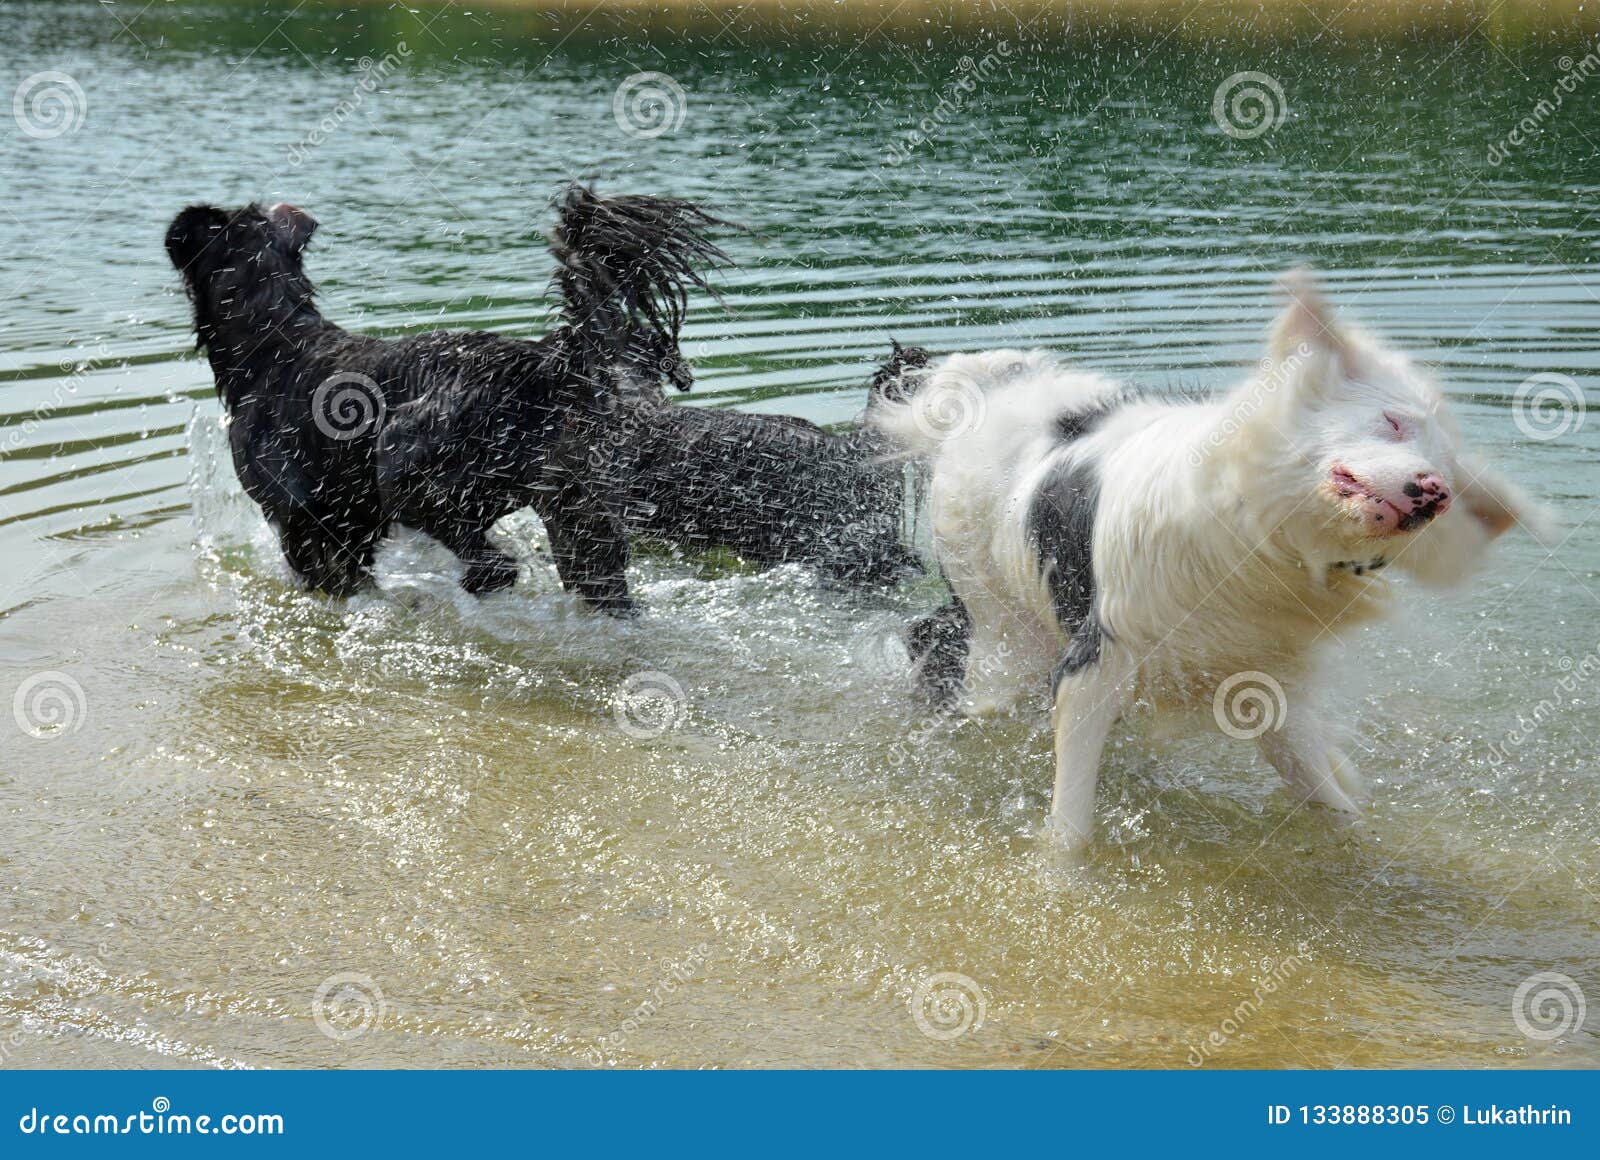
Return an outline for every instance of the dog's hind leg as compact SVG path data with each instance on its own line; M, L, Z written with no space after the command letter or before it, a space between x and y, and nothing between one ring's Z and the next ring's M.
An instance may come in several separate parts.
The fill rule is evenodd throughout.
M1287 715L1280 728L1267 730L1256 741L1263 756L1279 773L1301 801L1315 801L1347 813L1361 813L1359 801L1364 795L1364 782L1354 765L1321 727L1319 714L1302 702Z
M627 617L637 615L639 609L629 595L625 571L629 556L627 539L622 524L591 497L564 495L552 505L559 514L545 515L544 519L556 567L565 588L582 596L591 607L614 616Z
M1113 657L1101 656L1098 662L1073 670L1071 653L1057 670L1052 721L1054 734L1056 769L1049 826L1053 838L1069 851L1077 851L1087 844L1093 831L1095 794L1100 760L1108 734L1127 704L1131 674Z
M471 529L462 527L435 530L434 535L460 558L466 569L460 581L462 588L473 595L482 595L512 587L520 577L517 559L489 542L486 528Z
M936 708L951 708L959 699L966 665L971 622L967 609L959 597L952 596L949 602L931 614L913 623L907 632L906 643L914 664L914 679L918 692Z

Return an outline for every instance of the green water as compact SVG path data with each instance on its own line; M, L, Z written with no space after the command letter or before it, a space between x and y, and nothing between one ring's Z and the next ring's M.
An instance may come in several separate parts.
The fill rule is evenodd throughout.
M1572 31L1344 39L1309 28L1290 41L940 26L845 38L811 27L761 33L706 13L638 35L603 19L434 9L8 3L0 12L0 98L47 71L67 74L64 134L49 118L0 126L0 701L0 961L0 1054L33 1065L688 1065L1181 1066L1586 1065L1600 1064L1599 1014L1548 1039L1525 1034L1514 1013L1518 986L1542 971L1566 975L1600 1007L1600 688L1600 556L1594 534L1600 422L1573 409L1562 434L1518 424L1514 393L1531 375L1564 375L1594 398L1600 74L1582 79L1518 146L1505 141L1596 44ZM890 335L938 350L1039 344L1159 390L1220 387L1258 358L1276 272L1309 261L1349 311L1435 365L1472 435L1567 524L1554 554L1510 537L1485 576L1446 597L1407 592L1406 616L1348 639L1337 658L1344 714L1375 790L1370 816L1352 827L1293 810L1253 751L1206 728L1171 737L1132 723L1112 741L1089 865L1063 874L1044 857L1050 741L1039 720L938 726L910 698L897 628L940 598L931 581L886 594L842 594L805 575L643 560L633 579L650 610L637 624L597 623L562 597L529 517L505 529L530 562L517 590L480 603L458 594L443 550L404 535L382 557L383 594L333 604L295 591L219 451L218 413L159 239L173 211L190 201L291 200L323 223L309 263L333 319L381 334L444 326L542 332L549 195L567 178L703 199L747 224L720 302L696 301L685 340L700 374L694 402L849 420ZM681 91L681 123L654 137L623 131L613 95L638 71L665 73ZM1229 135L1212 114L1217 88L1237 72L1265 73L1283 92L1260 136ZM940 972L968 977L983 1025L941 1040L912 1016ZM637 726L618 697L644 674L675 698L663 732Z

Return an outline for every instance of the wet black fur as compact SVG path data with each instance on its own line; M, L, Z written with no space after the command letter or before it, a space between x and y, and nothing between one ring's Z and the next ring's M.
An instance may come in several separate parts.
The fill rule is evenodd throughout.
M811 566L833 579L852 584L888 584L919 565L915 554L903 544L904 470L885 437L868 428L835 434L803 419L672 404L650 376L638 376L638 388L615 416L613 428L619 437L605 455L626 499L622 517L630 532L692 553L724 548L762 566L793 562ZM874 396L894 388L905 369L927 364L927 353L898 346L874 378Z
M933 705L943 707L953 706L959 698L964 678L971 627L970 614L959 597L952 595L949 601L933 613L913 623L907 633L906 642L908 651L914 659L914 678L918 692Z
M552 244L563 305L559 323L540 341L521 341L486 332L432 333L390 341L351 333L322 318L301 262L315 222L292 207L187 208L170 223L165 244L192 300L196 332L230 417L229 438L239 479L275 529L289 563L310 587L343 596L367 583L375 547L395 520L436 535L468 564L463 586L480 593L515 583L516 563L485 539L495 519L531 503L547 525L562 581L599 608L622 613L630 608L625 579L626 539L587 454L614 405L612 386L619 364L641 375L669 370L678 384L677 339L689 287L705 285L696 268L723 257L703 234L715 221L687 202L644 197L601 198L577 185L565 194ZM331 434L315 421L317 391L335 377L376 384L374 421Z

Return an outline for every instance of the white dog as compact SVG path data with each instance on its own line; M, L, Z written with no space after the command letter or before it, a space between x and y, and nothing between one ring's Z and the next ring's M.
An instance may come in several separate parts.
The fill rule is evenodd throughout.
M1001 350L943 357L909 383L900 401L877 408L871 419L927 464L934 549L956 599L910 633L924 687L957 698L971 715L1007 711L1032 690L1052 693L1056 767L1051 824L1060 839L1074 849L1089 839L1100 752L1117 717L1136 699L1154 707L1214 703L1224 683L1246 675L1280 685L1288 710L1257 737L1262 754L1301 797L1355 813L1364 786L1317 707L1317 647L1338 630L1379 614L1391 585L1376 573L1388 563L1433 584L1458 580L1494 538L1517 522L1542 527L1540 510L1465 448L1440 392L1408 359L1335 318L1310 279L1297 271L1284 279L1292 300L1277 322L1258 374L1212 402L1141 397L1116 381L1067 369L1048 353Z

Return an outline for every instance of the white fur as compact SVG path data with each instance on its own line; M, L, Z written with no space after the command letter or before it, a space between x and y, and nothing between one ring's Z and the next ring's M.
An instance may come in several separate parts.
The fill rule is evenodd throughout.
M1105 632L1098 662L1064 679L1053 704L1057 768L1051 822L1061 840L1076 848L1091 834L1097 766L1108 731L1133 698L1161 707L1212 705L1220 684L1235 673L1263 673L1283 688L1288 711L1258 738L1261 752L1301 797L1354 813L1363 783L1324 722L1317 681L1317 653L1338 629L1377 615L1391 589L1386 578L1353 567L1378 557L1433 584L1454 581L1515 521L1543 526L1538 509L1464 447L1439 391L1409 360L1335 318L1311 282L1296 273L1286 283L1294 299L1277 322L1258 373L1209 403L1140 399L1124 402L1087 433L1067 442L1057 432L1058 418L1125 390L1113 380L1067 368L1047 353L1003 350L949 356L932 364L909 399L879 408L872 420L930 466L928 497L937 560L971 616L964 708L972 715L1008 711L1032 693L1043 694L1068 638L1057 618L1028 528L1028 511L1041 484L1065 458L1089 462L1101 484L1092 538L1097 611ZM1417 480L1443 481L1451 503L1429 523L1408 532L1395 528L1404 487Z

